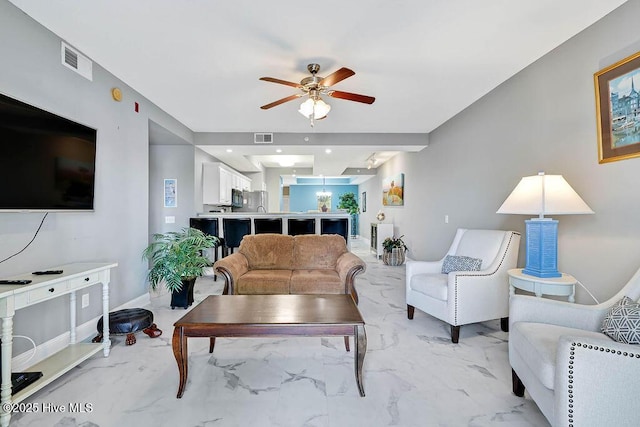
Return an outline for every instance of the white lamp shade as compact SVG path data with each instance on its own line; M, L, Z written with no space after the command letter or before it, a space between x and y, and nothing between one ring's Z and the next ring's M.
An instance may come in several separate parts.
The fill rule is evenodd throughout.
M546 175L542 173L535 176L524 177L496 212L502 214L522 214L537 215L541 218L545 215L584 214L590 214L594 213L589 207L561 175Z
M309 98L300 105L299 112L308 119L313 113L313 106L314 102L313 99Z
M325 117L329 112L331 108L331 106L330 105L325 103L322 99L318 99L315 103L314 112L314 119L321 119Z

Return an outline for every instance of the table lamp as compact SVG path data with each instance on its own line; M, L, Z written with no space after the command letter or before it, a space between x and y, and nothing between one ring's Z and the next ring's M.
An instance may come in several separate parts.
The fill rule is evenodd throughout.
M522 273L538 277L545 278L562 277L557 268L557 239L558 221L550 218L545 218L544 215L587 214L594 213L589 207L561 175L545 175L542 171L537 175L524 177L496 212L502 214L535 214L539 217L526 220L526 265Z

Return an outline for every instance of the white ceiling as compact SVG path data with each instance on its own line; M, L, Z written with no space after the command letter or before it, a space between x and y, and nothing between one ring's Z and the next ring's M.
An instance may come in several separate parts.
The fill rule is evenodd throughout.
M625 2L620 0L360 0L311 3L289 0L254 1L170 0L9 0L195 132L380 133L428 133L528 65ZM357 74L333 86L338 90L374 96L377 100L371 105L329 98L333 110L311 130L308 121L297 112L300 99L263 111L260 106L296 93L296 88L257 80L262 75L295 82L309 75L305 67L314 61L321 65L321 77L345 66ZM380 149L360 147L360 158Z

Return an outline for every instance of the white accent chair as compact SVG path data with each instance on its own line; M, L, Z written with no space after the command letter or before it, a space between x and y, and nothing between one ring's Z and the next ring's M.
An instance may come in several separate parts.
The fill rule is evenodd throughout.
M406 298L408 319L413 319L415 308L451 324L451 337L453 344L459 341L460 326L500 318L502 330L508 331L509 295L508 270L516 267L519 252L520 234L514 231L492 230L478 230L458 229L452 244L447 253L441 260L432 262L408 260L406 264ZM442 266L446 255L464 256L481 259L482 263L479 271L463 271L442 273Z
M562 426L596 427L609 426L640 426L638 399L640 395L640 346L616 342L601 332L601 326L609 308L626 295L637 302L640 297L640 269L616 295L605 302L595 305L584 305L522 295L512 295L510 302L510 321L509 358L512 369L513 393L523 397L525 388L553 427Z

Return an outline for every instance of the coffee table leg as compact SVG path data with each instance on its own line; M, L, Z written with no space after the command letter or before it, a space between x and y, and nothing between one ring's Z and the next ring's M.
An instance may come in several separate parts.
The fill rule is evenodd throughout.
M183 394L185 385L187 380L188 370L188 361L187 338L184 334L184 331L182 327L175 327L172 342L172 346L175 358L178 365L179 373L179 386L177 396L177 398L181 398Z
M366 351L367 341L364 326L356 326L355 335L355 351L354 360L356 381L359 389L360 396L364 398L365 394L362 379L362 371L364 359Z
M350 350L349 342L349 338L348 336L344 336L344 340L345 346L346 351L349 352Z
M215 341L215 337L210 337L209 353L212 353L214 349Z

